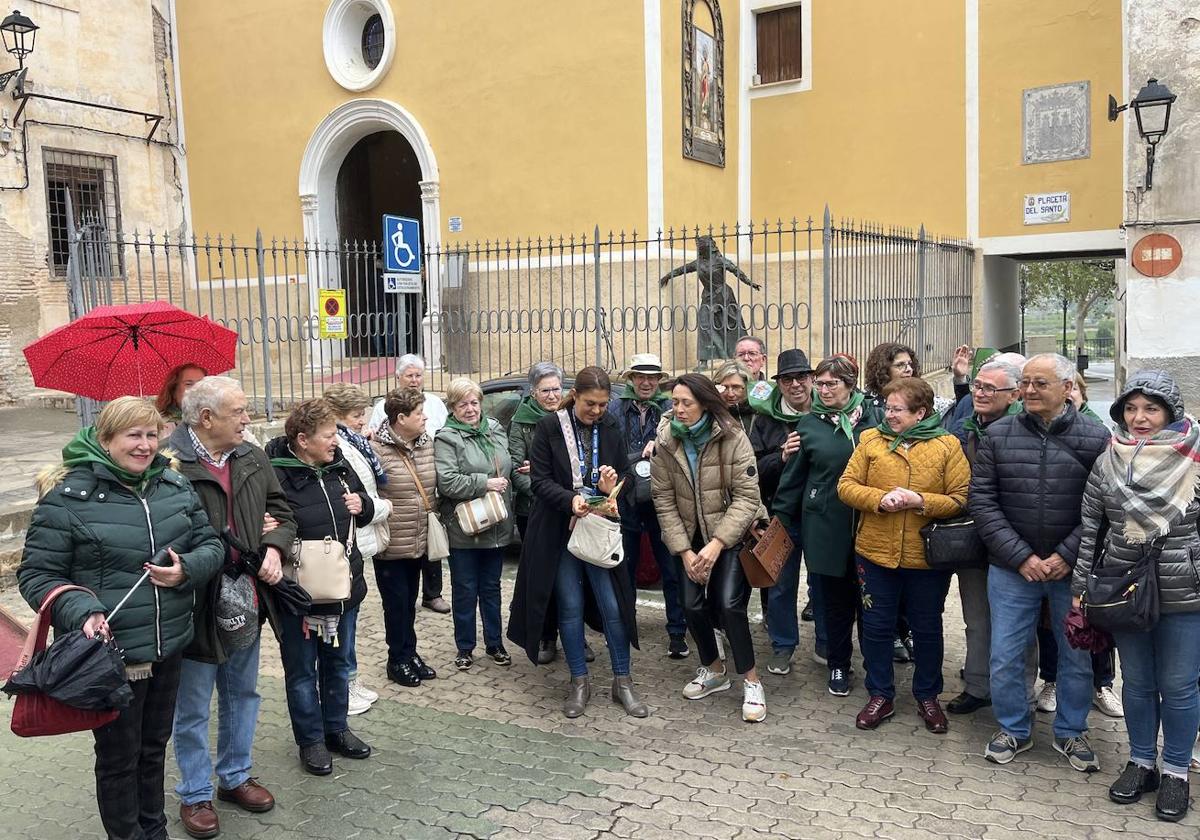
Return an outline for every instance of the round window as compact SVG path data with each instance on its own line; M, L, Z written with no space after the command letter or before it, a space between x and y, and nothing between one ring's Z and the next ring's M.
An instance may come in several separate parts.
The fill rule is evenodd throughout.
M345 89L356 92L368 90L378 84L390 67L395 55L395 23L388 0L330 0L323 27L323 48L326 65L331 76Z
M385 43L384 25L380 14L373 14L367 21L362 30L362 56L367 67L372 70L377 68L383 55Z

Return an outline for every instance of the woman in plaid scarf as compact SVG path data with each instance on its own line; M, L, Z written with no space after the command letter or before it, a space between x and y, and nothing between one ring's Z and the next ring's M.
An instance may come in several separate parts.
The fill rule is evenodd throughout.
M1155 811L1160 820L1178 821L1187 813L1189 797L1188 768L1200 718L1200 548L1198 529L1197 481L1200 476L1200 425L1185 413L1180 389L1165 371L1143 370L1132 375L1112 406L1110 414L1119 427L1107 452L1096 461L1083 498L1081 543L1072 586L1077 604L1098 554L1106 566L1131 567L1156 540L1163 545L1157 560L1160 619L1151 631L1114 633L1123 673L1123 696L1131 759L1109 790L1109 798L1122 805L1137 802L1144 793L1158 790ZM1163 741L1161 777L1158 768L1160 727ZM1097 536L1105 542L1097 552ZM1107 535L1100 536L1107 518Z

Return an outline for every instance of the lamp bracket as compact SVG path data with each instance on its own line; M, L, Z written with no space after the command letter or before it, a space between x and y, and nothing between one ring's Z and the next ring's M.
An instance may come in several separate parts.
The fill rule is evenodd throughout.
M1131 105L1127 104L1119 105L1114 96L1110 94L1108 98L1108 119L1110 122L1115 121L1120 113L1128 109Z

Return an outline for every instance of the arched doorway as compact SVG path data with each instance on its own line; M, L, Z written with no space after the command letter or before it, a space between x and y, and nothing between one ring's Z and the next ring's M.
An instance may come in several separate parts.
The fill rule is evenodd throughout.
M346 255L342 269L342 283L347 292L347 308L351 315L351 336L346 340L345 351L351 357L392 357L419 350L418 336L424 296L384 293L382 257L379 248L382 215L389 214L421 219L421 167L411 145L398 131L379 131L363 137L347 153L338 171L336 185L336 213L339 245Z

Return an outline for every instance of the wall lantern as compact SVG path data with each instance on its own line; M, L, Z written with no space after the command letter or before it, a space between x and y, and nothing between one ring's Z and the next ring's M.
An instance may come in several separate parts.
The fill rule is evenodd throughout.
M1109 96L1108 116L1110 121L1115 121L1119 113L1129 108L1133 109L1137 123L1139 136L1147 142L1145 188L1151 191L1156 145L1168 132L1171 109L1177 97L1166 86L1159 83L1157 79L1151 78L1128 105L1119 105L1113 96Z
M14 10L12 14L6 17L0 24L0 31L5 51L15 56L18 61L18 68L0 74L0 91L5 90L9 82L15 77L22 76L24 71L24 59L33 51L38 27L29 18ZM22 80L18 79L16 87L20 89Z

